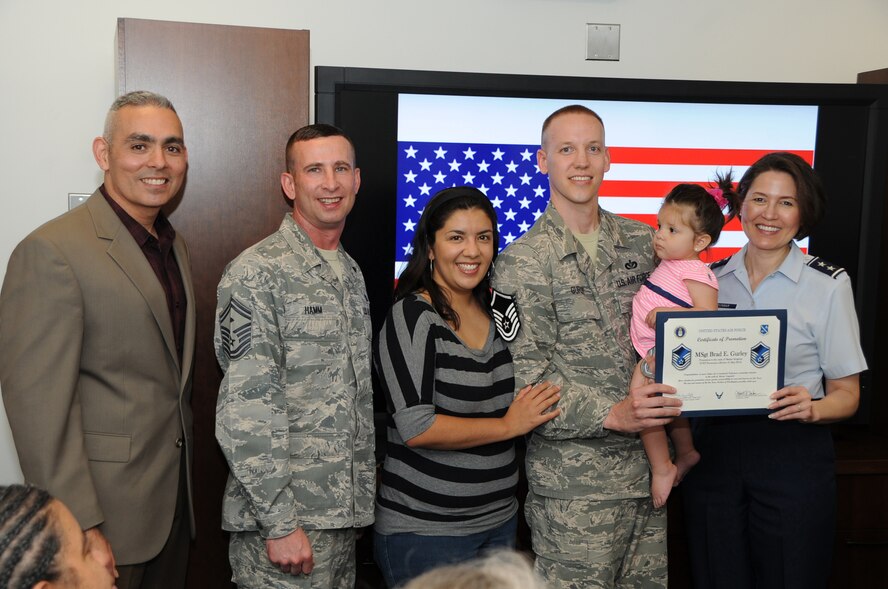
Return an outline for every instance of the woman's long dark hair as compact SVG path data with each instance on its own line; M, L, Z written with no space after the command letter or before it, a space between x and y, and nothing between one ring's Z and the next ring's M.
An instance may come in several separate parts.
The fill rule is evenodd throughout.
M441 229L455 211L478 209L484 212L490 220L492 225L493 257L491 261L491 269L497 256L499 240L496 214L490 201L482 192L472 187L465 186L445 189L439 192L428 202L416 227L411 258L401 275L395 293L396 302L415 292L423 290L427 292L435 309L442 318L459 328L459 316L451 306L448 296L433 279L429 262L429 253L434 243L436 232ZM490 315L490 285L489 270L472 292L484 311Z

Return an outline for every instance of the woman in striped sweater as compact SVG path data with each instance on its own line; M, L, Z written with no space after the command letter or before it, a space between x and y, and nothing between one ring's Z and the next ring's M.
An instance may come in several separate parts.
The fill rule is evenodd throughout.
M544 383L515 392L511 355L498 335L491 316L488 273L497 253L498 236L495 211L484 194L469 186L442 190L428 202L417 226L411 259L400 278L393 305L376 343L374 356L388 407L386 458L377 500L374 546L376 561L390 587L396 587L438 565L472 559L491 548L514 547L517 516L516 486L519 474L513 439L556 416L559 410L549 410L558 399L558 387Z

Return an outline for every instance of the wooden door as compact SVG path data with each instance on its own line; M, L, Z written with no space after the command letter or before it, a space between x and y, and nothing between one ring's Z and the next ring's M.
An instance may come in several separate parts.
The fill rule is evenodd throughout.
M118 91L151 90L167 96L175 105L183 124L189 155L189 167L185 189L167 212L176 230L186 238L191 254L197 306L197 344L192 405L194 412L194 501L198 535L190 555L188 587L229 587L230 577L227 554L227 535L221 529L221 502L228 470L214 437L215 402L221 377L212 343L217 283L226 264L245 248L275 231L289 209L278 182L284 167L284 148L290 133L309 122L309 32L132 19L118 19Z

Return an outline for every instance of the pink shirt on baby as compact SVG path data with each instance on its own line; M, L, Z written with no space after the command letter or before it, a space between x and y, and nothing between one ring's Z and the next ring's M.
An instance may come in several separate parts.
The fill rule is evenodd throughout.
M662 260L649 278L650 282L683 301L692 304L691 297L684 280L693 280L718 289L718 284L714 275L706 264L699 260ZM643 285L634 296L630 331L632 342L637 352L643 357L655 344L655 330L647 325L645 320L649 312L656 307L674 307L679 311L682 308Z

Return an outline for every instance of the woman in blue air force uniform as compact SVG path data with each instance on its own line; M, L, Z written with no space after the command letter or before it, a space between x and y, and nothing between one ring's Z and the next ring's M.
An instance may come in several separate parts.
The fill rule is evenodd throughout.
M866 369L849 278L843 269L802 253L793 240L805 237L824 214L825 195L818 177L805 161L790 153L772 153L761 158L748 169L739 182L741 224L749 242L738 254L712 265L719 282L719 307L723 309L786 309L788 320L784 388L774 393L766 416L700 418L694 425L694 442L703 457L683 483L692 571L695 587L742 588L825 588L830 568L835 518L834 455L830 430L822 425L853 416L859 402L859 373Z

